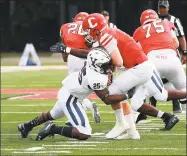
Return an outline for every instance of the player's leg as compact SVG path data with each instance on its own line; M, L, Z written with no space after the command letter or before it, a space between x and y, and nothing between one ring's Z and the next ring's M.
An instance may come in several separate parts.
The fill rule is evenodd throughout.
M172 100L173 112L176 113L182 113L182 110L181 105L179 101L180 100ZM168 89L175 89L175 88L171 82L169 82L166 78L167 82L168 83L164 83L164 82L163 80L164 86L167 90Z
M19 124L18 126L18 130L20 131L22 138L26 138L27 137L29 132L35 127L44 123L49 120L53 120L53 118L51 116L49 111L47 112L42 112L41 114L30 121L26 122L22 124Z
M165 112L163 112L160 110L159 110L151 105L143 103L145 98L150 96L149 93L144 85L142 85L138 87L134 95L131 99L131 106L134 111L137 111L144 114L155 117L161 118L165 123L165 129L169 130L179 121L178 117L175 116Z
M136 69L132 69L125 71L121 73L117 76L109 87L109 91L110 95L118 94L122 94L126 92L127 91L140 83L142 83L146 82L146 79L149 79L149 75L147 74L142 74L141 71L140 71ZM123 111L121 107L122 106L118 104L117 108L118 107L119 107L115 112L116 116L116 120L119 120L115 122L118 124L115 124L114 128L106 135L107 139L110 135L110 138L115 138L120 135L124 132L126 131L129 126L127 127L126 125L128 124L124 124L125 120L124 119ZM138 74L138 72L136 75L136 71L139 72L142 77L143 78L139 79ZM117 123L120 122L120 124ZM130 116L132 115L131 113ZM119 127L121 128L118 128Z
M140 139L140 135L138 131L137 132L136 128L132 112L131 107L128 102L123 102L122 104L123 110L125 117L126 120L129 126L129 130L128 128L127 133L125 133L117 137L116 139Z
M68 119L72 124L73 125L69 127L65 126L57 126L51 122L46 124L43 128L41 128L36 139L37 140L41 140L50 135L58 134L66 137L79 139L80 140L84 140L88 139L91 135L91 128L89 123L88 118L81 104L79 103L77 98L71 95L67 92L62 92L67 96L59 97L61 95L58 95L58 103L61 107L61 109ZM51 115L54 119L55 118L55 114L52 112L54 112L52 109L51 114Z
M125 132L129 127L129 126L126 120L124 119L123 110L121 106L121 103L113 105L111 105L111 106L114 112L116 119L116 121L115 125L112 130L107 133L105 137L108 139L113 139Z
M173 57L173 64L175 64L175 68L173 69L172 67L172 70L169 74L168 72L167 78L173 85L175 89L186 91L186 75L184 71L183 67L179 59L175 57L174 59ZM185 97L184 99L180 99L179 102L180 102L182 106L186 106L187 102L187 98ZM181 111L181 108L179 104L180 109ZM183 110L186 111L186 110L187 109ZM176 74L173 74L174 73Z

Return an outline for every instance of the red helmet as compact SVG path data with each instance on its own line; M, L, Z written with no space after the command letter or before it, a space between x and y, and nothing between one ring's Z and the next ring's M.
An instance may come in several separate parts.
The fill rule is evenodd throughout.
M79 13L74 17L73 22L82 21L87 17L89 16L89 14L85 12L81 12Z
M95 13L91 14L84 20L82 26L83 24L83 30L85 33L85 38L87 42L92 43L96 42L97 41L97 37L99 36L101 32L107 28L108 28L108 25L106 20L103 15L102 15L98 13Z
M149 10L145 10L141 15L140 21L141 25L143 25L149 22L152 22L158 19L159 19L158 15L154 10L148 9Z

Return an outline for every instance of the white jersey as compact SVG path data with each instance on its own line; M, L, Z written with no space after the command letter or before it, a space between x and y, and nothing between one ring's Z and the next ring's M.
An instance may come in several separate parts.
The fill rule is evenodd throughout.
M81 100L82 100L88 97L89 95L89 94L93 93L94 90L102 90L106 88L107 87L108 79L108 75L99 73L95 71L90 69L88 66L84 66L81 70L80 72L75 72L71 74L62 81L63 86L68 89L69 93L78 98Z

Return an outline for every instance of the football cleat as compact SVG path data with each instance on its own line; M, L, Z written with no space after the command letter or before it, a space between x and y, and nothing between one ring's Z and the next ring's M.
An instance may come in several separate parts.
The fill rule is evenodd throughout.
M107 138L105 139L113 139L117 137L126 132L129 128L129 126L127 122L124 123L126 124L119 124L117 121L116 124L113 128L109 133L107 133L105 137Z
M51 129L54 125L55 127L55 124L53 122L49 121L47 121L44 125L39 131L38 136L37 134L36 141L44 140L43 139L49 136L54 136L54 134L52 134Z
M95 102L92 102L93 106L92 113L92 115L95 121L95 123L100 123L101 121L101 119L98 108Z
M19 124L18 127L19 132L20 131L22 138L27 138L28 134L32 129L29 129L24 126L24 124Z
M124 139L128 139L139 140L140 139L140 135L138 131L137 130L135 131L131 131L130 129L128 130L127 131L127 132L115 138L116 139L120 140Z
M165 130L171 130L174 125L178 122L179 122L179 118L177 116L173 115L171 115L171 116L165 119L164 120L165 126Z

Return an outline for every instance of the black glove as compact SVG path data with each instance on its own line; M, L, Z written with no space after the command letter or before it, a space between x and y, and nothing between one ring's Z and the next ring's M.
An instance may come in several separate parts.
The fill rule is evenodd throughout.
M56 43L56 44L50 47L50 51L53 52L55 52L66 53L66 49L67 47L62 43Z
M130 89L127 93L128 99L132 98L135 92L136 88L134 87Z

